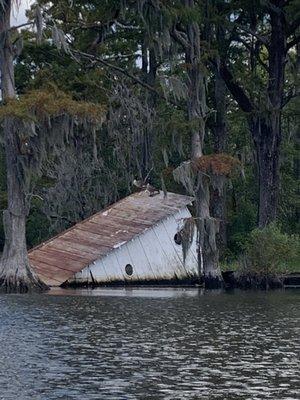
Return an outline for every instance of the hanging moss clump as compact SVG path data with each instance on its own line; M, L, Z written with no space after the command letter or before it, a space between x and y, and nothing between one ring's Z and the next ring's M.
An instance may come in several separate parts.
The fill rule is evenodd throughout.
M95 144L96 140L96 130L100 128L105 118L105 107L100 104L73 100L71 96L53 87L49 89L38 90L29 92L17 98L9 100L0 106L0 123L4 126L6 126L8 131L14 132L17 154L17 171L26 199L27 206L29 211L31 193L36 182L36 177L43 175L43 167L47 161L51 160L60 159L70 145L71 139L80 132L82 136L90 136ZM94 157L97 158L97 152L93 151Z
M191 218L186 218L184 219L182 228L178 230L177 234L175 235L176 239L175 238L176 243L181 244L182 247L183 259L184 264L194 238L195 228L195 221L193 217L189 217Z

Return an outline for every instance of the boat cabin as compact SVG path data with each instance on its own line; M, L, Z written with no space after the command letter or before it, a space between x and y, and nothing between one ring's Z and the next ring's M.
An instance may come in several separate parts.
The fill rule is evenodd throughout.
M30 263L41 279L50 286L71 285L93 285L159 283L191 281L196 279L198 275L198 267L196 247L196 233L185 258L183 256L183 250L178 234L185 220L192 217L187 207L193 201L191 197L170 193L165 196L161 193L151 196L145 191L135 193L121 200L36 247L29 252Z

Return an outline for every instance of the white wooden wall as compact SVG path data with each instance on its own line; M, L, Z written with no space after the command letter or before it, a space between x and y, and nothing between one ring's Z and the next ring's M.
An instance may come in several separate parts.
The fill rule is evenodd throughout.
M146 230L144 233L136 237L112 251L107 255L93 263L74 275L74 279L69 280L69 282L92 282L91 272L95 281L102 283L108 283L114 281L131 281L135 282L149 280L171 279L176 277L180 279L188 278L190 275L194 276L198 274L198 268L196 246L196 233L195 231L194 239L187 257L183 263L182 249L181 245L177 245L174 240L174 236L178 230L178 227L182 225L183 219L192 216L186 207L175 214L161 221L155 226ZM130 264L133 268L133 274L130 276L125 273L125 265Z

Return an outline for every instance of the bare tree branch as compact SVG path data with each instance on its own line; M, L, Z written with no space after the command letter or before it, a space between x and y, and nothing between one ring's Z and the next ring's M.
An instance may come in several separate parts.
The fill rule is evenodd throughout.
M295 46L296 45L300 42L300 35L297 36L289 42L288 41L286 49L288 50Z
M22 27L29 26L34 24L34 22L26 22L28 23L24 23L16 26L13 26L9 29L10 31L22 28Z
M244 32L249 34L253 36L259 40L260 42L268 48L269 48L269 43L266 37L262 36L259 34L250 29L246 28L243 26L237 25L238 28Z
M101 58L78 50L73 50L73 54L80 56L101 64L111 69L116 71L129 78L143 87L150 91L154 93L159 97L170 103L175 106L181 106L172 100L173 99L168 99L165 95L159 92L152 86L148 84L129 72L122 68L112 64Z
M225 82L228 89L231 93L233 97L237 102L242 110L247 113L253 112L255 108L255 107L250 100L243 88L235 81L233 76L231 72L223 62L220 65L220 74L222 78Z
M189 44L186 35L183 33L178 31L175 27L175 26L171 29L170 34L174 39L174 40L182 45L185 49L189 47Z
M258 54L254 56L255 57L261 66L268 72L268 65L262 60ZM240 42L241 43L251 52L251 47L246 41L239 37L238 37L233 40Z
M293 90L289 92L283 99L282 103L281 108L284 108L289 102L291 100L294 98L298 97L300 95L300 91Z

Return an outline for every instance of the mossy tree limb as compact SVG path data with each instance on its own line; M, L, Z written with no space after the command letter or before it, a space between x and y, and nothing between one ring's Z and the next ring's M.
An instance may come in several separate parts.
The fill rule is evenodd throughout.
M7 292L26 292L33 289L38 290L48 289L31 270L28 259L26 247L25 225L26 221L25 192L22 189L22 185L19 178L18 170L17 154L18 140L13 118L6 116L3 121L3 128L7 170L7 185L8 207L3 216L3 220L6 236L4 248L0 266L0 290ZM10 18L12 2L10 0L2 1L2 7L0 13L0 63L2 90L2 99L4 102L14 99L16 95L15 90L14 75L13 54L12 45L10 37Z
M218 287L222 286L222 276L218 261L218 251L215 245L215 240L216 230L209 229L211 220L209 204L210 204L210 181L209 176L200 169L194 168L195 160L202 160L205 134L205 124L208 113L208 108L206 102L206 98L205 77L203 71L202 64L200 34L200 28L197 20L189 19L185 25L185 32L183 35L178 29L175 21L172 31L172 37L184 48L187 71L187 81L188 95L186 100L188 119L191 123L191 161L181 164L175 172L174 178L179 182L183 183L188 191L195 196L196 210L196 216L197 220L202 222L198 226L198 253L199 272L203 272L206 286L211 287ZM184 3L186 10L191 13L195 11L195 5L193 0L185 0Z
M4 213L5 244L0 265L0 290L7 292L15 292L42 291L48 288L31 269L27 253L25 225L30 203L30 191L34 175L41 173L43 163L47 158L58 146L67 145L69 137L73 132L75 126L88 131L94 131L96 125L102 123L103 113L97 106L86 103L77 103L67 96L60 92L37 92L17 98L14 79L14 56L10 30L11 0L3 0L0 5L0 62L2 93L2 105L0 109L0 118L3 128L7 176L7 209Z

